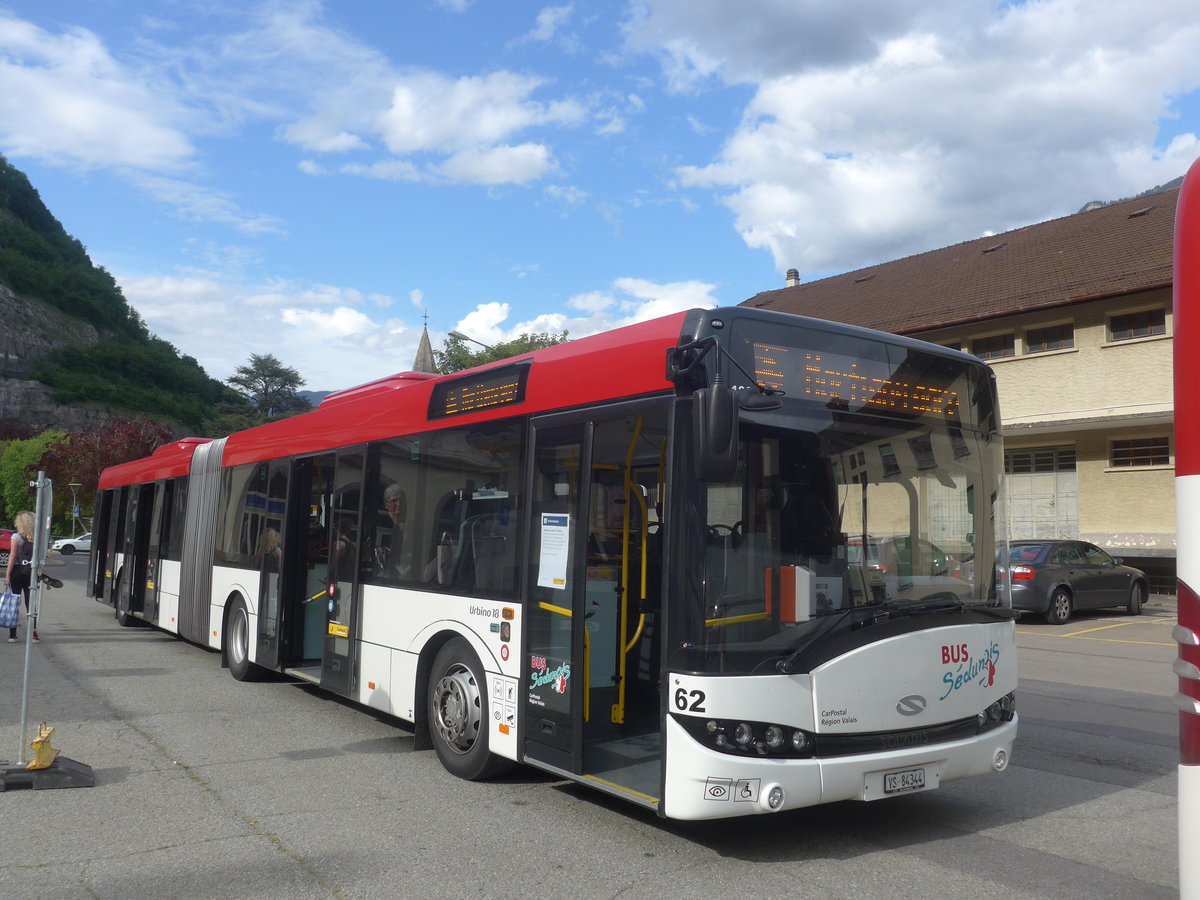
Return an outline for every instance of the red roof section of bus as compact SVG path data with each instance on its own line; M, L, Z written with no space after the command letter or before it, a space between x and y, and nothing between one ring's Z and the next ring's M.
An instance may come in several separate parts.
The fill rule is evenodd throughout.
M1197 350L1200 345L1200 159L1191 166L1180 193L1175 220L1174 289L1174 362L1176 476L1200 474L1200 392L1197 388L1198 375Z
M328 399L314 411L230 435L224 449L223 465L231 466L323 450L458 425L598 403L651 392L670 390L673 386L665 374L665 348L678 344L685 313L679 313L584 338L470 370L480 372L528 359L533 361L523 403L431 422L428 418L429 401L434 385L466 374L462 372L415 381L400 374L346 390L331 404Z
M328 407L349 400L361 399L363 396L379 394L440 377L435 374L409 371L397 374L329 394L320 402L319 407Z
M111 467L102 472L99 483L99 490L107 489L121 485L154 481L188 474L192 456L197 446L210 442L209 438L184 438L158 447L150 456Z

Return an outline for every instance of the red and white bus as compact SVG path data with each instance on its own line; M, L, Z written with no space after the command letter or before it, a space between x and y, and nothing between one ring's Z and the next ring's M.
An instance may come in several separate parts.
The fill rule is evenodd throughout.
M1002 456L994 377L980 360L938 346L828 322L746 308L691 310L451 375L402 374L331 395L310 413L210 441L182 440L102 474L89 587L125 623L145 622L219 652L236 679L278 671L409 722L453 774L478 780L519 761L681 819L731 817L849 799L871 800L936 788L949 780L1005 769L1015 735L1016 631L1003 585L995 584L996 545L1003 540Z

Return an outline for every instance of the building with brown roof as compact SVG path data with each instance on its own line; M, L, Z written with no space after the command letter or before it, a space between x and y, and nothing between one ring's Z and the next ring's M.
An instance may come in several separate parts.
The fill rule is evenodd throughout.
M1061 537L1093 541L1147 571L1153 589L1173 593L1175 548L1174 445L1172 382L1172 241L1178 188L808 283L800 283L791 269L786 288L759 293L741 305L830 319L906 335L963 350L987 360L996 371L1004 426L1011 534L1014 538Z

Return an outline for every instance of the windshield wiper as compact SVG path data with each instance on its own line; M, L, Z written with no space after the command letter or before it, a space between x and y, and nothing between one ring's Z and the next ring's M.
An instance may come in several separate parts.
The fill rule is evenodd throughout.
M851 607L825 622L821 627L809 633L806 639L789 654L786 659L782 660L776 665L777 671L786 674L792 674L794 664L809 648L834 631L854 613L863 613L868 609ZM879 617L871 616L868 622L866 617L859 623L859 627L879 621ZM885 607L873 607L869 610L881 610Z

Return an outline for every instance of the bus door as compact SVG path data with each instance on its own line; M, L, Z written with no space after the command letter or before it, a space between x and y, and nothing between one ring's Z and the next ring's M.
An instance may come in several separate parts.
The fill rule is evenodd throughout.
M528 645L524 660L524 757L582 777L607 790L651 806L658 799L661 775L660 635L657 602L660 581L658 515L664 477L666 405L656 402L621 405L599 415L545 418L533 422L532 523L525 609Z
M147 583L149 574L150 537L155 488L153 483L128 486L129 495L123 532L124 552L120 585L114 596L115 615L121 626L132 624L132 615L143 614Z
M102 589L97 596L109 605L115 607L119 585L117 584L124 546L124 533L125 513L130 487L121 487L108 492L108 499L105 504L106 514L106 522L98 569L96 576L98 581L102 580Z
M321 680L329 620L328 576L329 572L331 515L337 457L332 452L321 455L296 459L292 464L287 517L283 537L281 599L278 652L282 666L314 682Z
M259 573L258 626L256 662L264 667L275 668L282 662L280 650L283 643L285 623L289 620L281 599L287 595L288 583L303 585L303 578L297 579L284 563L302 558L295 545L289 547L291 559L283 550L291 535L306 535L307 521L307 496L300 502L293 489L298 479L292 478L292 470L297 464L290 461L277 461L263 466L264 483L260 487L263 519L255 550L254 563ZM294 589L296 596L304 594L302 586ZM300 601L295 608L302 611L306 606Z
M107 581L105 575L111 554L111 510L114 504L114 490L98 491L94 506L93 527L93 549L89 555L89 565L88 580L90 597L103 600Z
M365 447L341 450L337 454L331 491L326 498L328 549L325 607L327 617L322 660L321 687L349 697L355 686L359 621L358 611L360 528Z
M170 510L170 493L171 485L169 481L163 481L155 485L148 543L148 555L145 577L145 593L142 605L143 616L148 622L159 623L159 594L161 587L161 562L166 548L164 531L167 526Z

